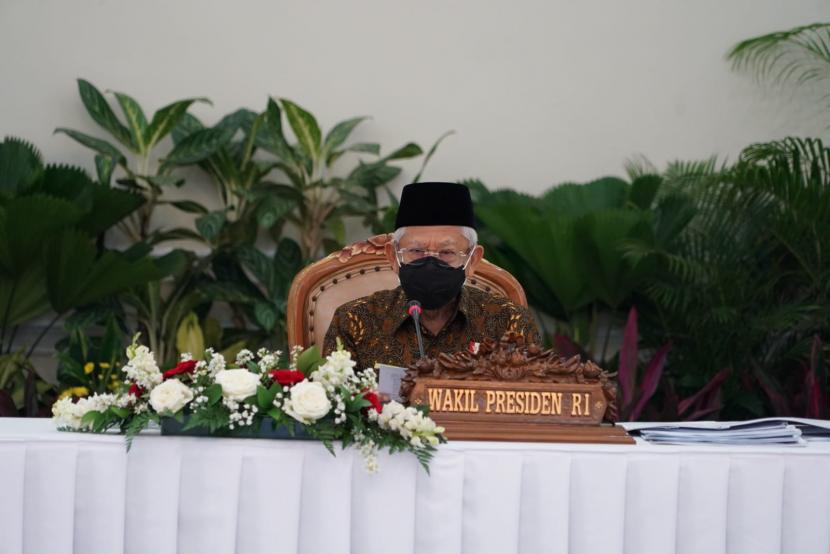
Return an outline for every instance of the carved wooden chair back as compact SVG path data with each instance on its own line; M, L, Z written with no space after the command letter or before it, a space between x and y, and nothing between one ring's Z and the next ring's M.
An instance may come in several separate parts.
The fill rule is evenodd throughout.
M392 238L392 234L384 234L354 243L304 268L293 280L289 293L287 305L287 330L289 346L299 345L305 347L316 344L321 345L336 308L347 302L378 291L397 287L400 283L384 255L384 247ZM506 297L518 305L528 306L523 288L511 274L492 263L482 260L473 277L467 280L467 285Z

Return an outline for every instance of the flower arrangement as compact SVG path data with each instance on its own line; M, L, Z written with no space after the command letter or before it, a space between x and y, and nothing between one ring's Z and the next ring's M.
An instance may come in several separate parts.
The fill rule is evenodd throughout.
M378 471L377 452L381 449L412 452L426 470L438 444L445 441L442 428L430 419L423 408L406 407L396 401L381 403L377 390L377 378L372 368L356 373L351 355L338 344L338 350L323 359L315 346L309 349L294 348L287 369L278 369L281 352L241 350L231 368L222 355L208 349L200 361L184 353L179 364L162 373L150 349L137 343L138 334L127 350L128 363L123 367L124 379L119 392L98 394L83 398L63 397L54 404L52 410L58 429L68 431L104 432L115 427L126 435L129 447L133 437L153 422L160 424L169 417L183 424L183 429L206 428L211 435L226 436L254 435L261 426L270 423L272 429L285 428L291 436L299 429L310 437L320 440L334 454L333 441L341 441L343 448L356 445L364 456L367 472Z

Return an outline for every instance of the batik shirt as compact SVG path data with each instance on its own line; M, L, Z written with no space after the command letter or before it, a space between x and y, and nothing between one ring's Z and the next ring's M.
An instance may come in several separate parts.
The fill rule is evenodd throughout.
M407 300L402 288L380 291L344 304L336 310L324 340L323 350L326 355L335 349L338 337L357 363L356 369L372 368L377 363L407 367L420 357L413 319L406 312ZM464 286L459 297L455 313L440 332L433 334L422 324L425 355L432 358L442 352L451 353L468 349L471 343L478 343L489 337L497 340L508 331L523 334L529 343L540 344L540 339L536 323L528 309L513 303L507 299L478 289Z

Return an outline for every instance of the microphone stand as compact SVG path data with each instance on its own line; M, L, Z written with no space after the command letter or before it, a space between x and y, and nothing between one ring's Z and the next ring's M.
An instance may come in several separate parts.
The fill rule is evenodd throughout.
M420 357L421 358L425 357L422 334L420 324L420 317L422 310L419 301L410 301L408 305L407 311L414 321Z

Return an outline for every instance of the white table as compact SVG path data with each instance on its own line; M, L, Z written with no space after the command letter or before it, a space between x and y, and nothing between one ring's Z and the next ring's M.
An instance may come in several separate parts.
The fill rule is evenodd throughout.
M0 419L0 553L254 553L539 553L823 553L830 553L830 444L815 444L805 447L702 447L514 444L461 442L442 446L429 477L410 455L380 456L381 473L367 476L359 452L345 451L334 458L317 442L139 436L128 455L122 437L55 432L49 420Z

